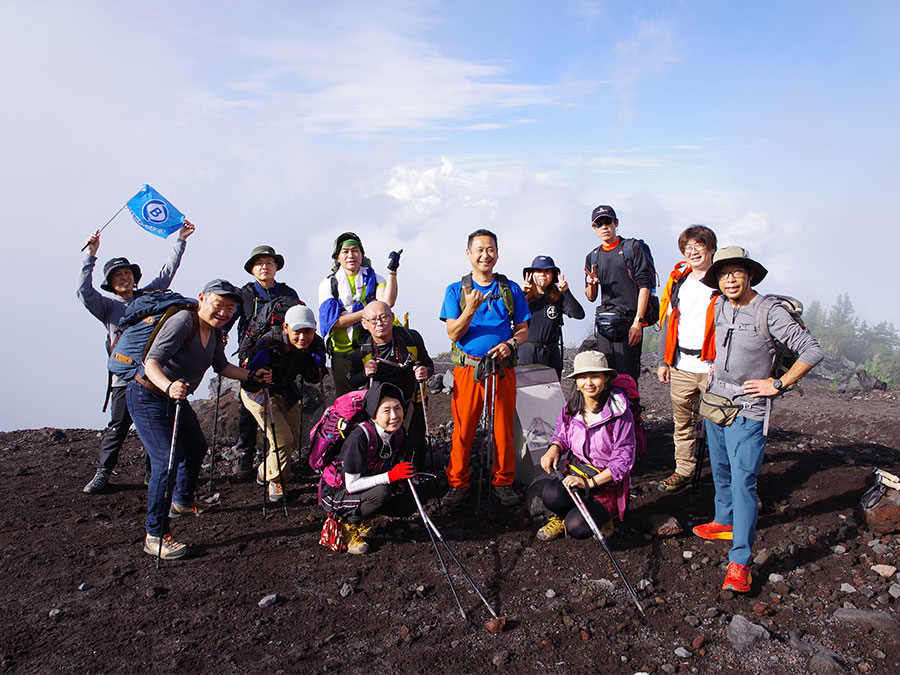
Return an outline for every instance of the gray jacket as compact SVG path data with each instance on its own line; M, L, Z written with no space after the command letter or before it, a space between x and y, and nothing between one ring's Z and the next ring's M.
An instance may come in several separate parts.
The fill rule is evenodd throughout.
M82 267L78 277L76 295L89 312L104 324L107 331L106 348L109 353L119 322L133 298L127 299L117 295L109 296L103 295L94 288L92 282L92 274L97 260L96 256L85 254ZM186 245L186 239L177 239L172 251L155 279L140 289L141 291L164 290L168 288L180 264ZM125 386L126 382L114 376L112 386Z
M728 397L736 403L749 405L738 413L752 420L765 420L767 397L754 398L743 393L742 385L748 380L765 379L771 375L774 364L774 358L764 337L757 329L757 310L763 296L758 293L748 305L741 307L734 306L724 298L717 300L715 318L716 359L708 390L712 393ZM818 364L824 357L824 353L816 339L812 335L797 324L783 307L775 305L768 314L768 327L772 338L794 352L799 360L811 366Z

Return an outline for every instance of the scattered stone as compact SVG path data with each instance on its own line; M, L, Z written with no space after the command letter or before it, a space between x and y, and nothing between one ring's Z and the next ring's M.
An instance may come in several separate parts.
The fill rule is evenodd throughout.
M546 597L551 599L556 597L556 592L552 589L548 589L545 593Z
M700 650L705 644L705 638L702 636L696 636L692 642L692 648L696 651Z
M763 627L751 622L741 615L736 614L730 622L726 631L726 635L730 642L738 649L747 649L760 640L768 640L770 637L769 632Z
M55 620L59 620L62 615L64 611L58 608L54 608L49 611L48 615L50 619Z
M840 591L844 593L851 594L856 593L857 589L851 584L845 582L841 584Z
M691 652L683 647L679 647L674 650L675 655L682 659L690 659L693 655Z
M785 577L783 575L775 573L771 573L768 578L769 583L773 584L784 581Z
M667 663L661 666L660 668L664 673L671 674L677 672L677 667L671 664Z
M807 667L809 672L821 674L842 673L846 670L839 660L830 653L823 651L818 651L812 655L807 663Z
M277 602L278 598L277 594L272 594L264 596L258 603L259 608L265 608L269 607L273 605Z
M831 547L832 552L836 553L837 554L842 554L846 553L847 550L845 546L839 544Z
M652 589L652 582L646 579L642 579L638 581L637 586L638 590Z
M673 516L662 513L658 513L650 516L645 520L644 525L645 530L650 534L662 538L669 537L681 534L683 529L677 519Z
M682 552L682 556L685 560L689 560L693 558L694 554L692 551L686 550Z
M762 566L769 562L771 558L771 553L768 549L764 548L759 551L753 559L754 563L759 566Z
M900 598L900 584L895 583L890 586L888 592L892 598L896 599Z
M353 585L345 581L339 592L340 596L343 598L350 596L354 591Z
M444 390L448 391L452 391L453 387L453 377L452 370L447 370L443 375L443 386Z
M871 656L875 658L880 660L884 660L886 658L886 654L882 651L881 650L876 648L871 652Z
M700 625L700 620L697 616L693 615L687 615L684 620L689 625L696 628Z
M89 583L83 583L78 586L78 590L81 591L86 591L91 589L92 585Z
M501 650L493 655L492 660L493 665L498 667L505 664L509 661L509 652L505 650Z
M834 616L837 620L855 625L868 626L878 630L900 634L900 622L887 612L870 610L848 609L842 608L835 611Z
M491 619L484 624L487 630L492 633L498 634L503 632L506 622L506 616L499 616Z
M888 578L892 576L897 572L897 568L895 566L883 564L871 565L871 569L881 576L881 577Z
M863 510L864 519L870 532L875 536L882 536L900 531L900 490L889 489L872 508Z
M168 589L164 587L157 586L153 587L148 587L145 591L145 596L148 598L155 598L160 597L168 593Z

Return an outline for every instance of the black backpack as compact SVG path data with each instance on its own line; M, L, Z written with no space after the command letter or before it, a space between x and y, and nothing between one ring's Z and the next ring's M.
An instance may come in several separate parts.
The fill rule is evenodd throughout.
M273 330L276 336L280 336L287 311L292 307L298 305L306 305L300 300L292 296L280 296L258 307L256 313L250 320L238 348L239 363L246 365L250 352L262 336Z

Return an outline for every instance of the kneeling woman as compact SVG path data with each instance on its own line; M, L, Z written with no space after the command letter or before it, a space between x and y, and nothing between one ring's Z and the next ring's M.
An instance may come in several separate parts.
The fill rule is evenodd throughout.
M635 454L634 420L625 393L619 388L606 386L618 374L607 365L606 357L597 351L586 351L575 356L573 371L568 377L574 379L576 387L559 415L549 449L541 459L542 468L549 473L558 468L563 472L565 485L590 494L585 502L589 513L606 534L612 531L613 518L623 519ZM592 531L559 479L555 478L546 482L542 494L544 505L555 515L536 533L539 539L549 541L566 535L579 539L590 538Z
M371 530L371 519L378 514L394 517L411 516L417 508L411 494L403 483L395 484L415 476L415 470L411 462L405 459L405 435L402 427L404 406L402 392L393 384L374 382L364 398L365 409L370 419L359 424L347 437L335 462L324 470L322 503L326 510L340 518L348 551L352 554L365 554L370 547L363 537Z

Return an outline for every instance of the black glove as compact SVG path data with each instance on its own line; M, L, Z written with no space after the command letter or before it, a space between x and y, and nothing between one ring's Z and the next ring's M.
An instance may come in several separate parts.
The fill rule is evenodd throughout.
M387 264L387 269L392 272L396 272L399 267L400 259L403 249L398 250L400 251L392 251L389 255L389 261Z

